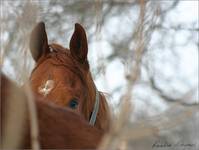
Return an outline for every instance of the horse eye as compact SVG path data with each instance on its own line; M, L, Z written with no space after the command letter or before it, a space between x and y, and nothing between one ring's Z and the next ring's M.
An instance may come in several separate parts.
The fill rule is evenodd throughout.
M74 98L75 99L72 99L69 103L69 107L73 109L76 109L78 105L78 100Z

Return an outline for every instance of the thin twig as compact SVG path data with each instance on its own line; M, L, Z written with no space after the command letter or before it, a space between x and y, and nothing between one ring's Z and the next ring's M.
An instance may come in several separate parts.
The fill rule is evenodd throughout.
M136 33L137 37L137 44L135 50L135 60L131 68L130 73L128 80L127 87L125 94L121 100L123 102L121 108L119 115L117 119L113 124L114 125L111 130L109 134L107 135L103 141L101 146L100 149L116 149L118 146L119 148L119 139L122 137L120 137L123 131L120 130L124 130L125 124L127 124L129 120L130 115L132 111L132 108L131 101L133 97L131 93L136 82L140 75L140 65L141 63L144 46L143 35L143 28L145 13L145 5L144 0L140 0L140 12L139 21L136 29L137 29ZM126 141L128 140L127 138Z

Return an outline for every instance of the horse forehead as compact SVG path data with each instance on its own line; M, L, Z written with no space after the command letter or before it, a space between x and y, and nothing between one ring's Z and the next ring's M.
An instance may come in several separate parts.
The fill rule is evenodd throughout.
M78 79L75 77L82 78L84 75L83 71L81 68L75 61L71 55L69 49L58 48L53 47L53 51L48 54L41 62L42 63L36 64L39 66L35 68L36 73L37 72L39 72L39 75L41 75L45 78L51 76L53 76L59 80L66 79ZM42 75L46 74L45 75L45 76Z
M55 79L55 81L59 81L64 80L68 82L69 82L70 79L72 83L73 80L76 80L77 82L82 79L79 78L82 78L83 74L78 67L73 66L72 64L66 63L54 63L54 61L50 63L48 62L46 62L42 67L42 73L39 68L38 71L41 73L38 73L44 77L42 78L49 79Z

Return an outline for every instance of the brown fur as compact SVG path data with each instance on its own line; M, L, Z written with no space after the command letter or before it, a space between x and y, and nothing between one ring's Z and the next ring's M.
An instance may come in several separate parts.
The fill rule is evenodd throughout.
M96 148L100 141L103 135L103 133L95 127L91 126L83 119L77 114L66 108L60 107L48 102L46 103L48 100L41 98L35 98L35 101L37 109L38 116L39 130L39 141L43 150L43 148L68 149L92 149ZM5 128L4 123L6 115L5 114L11 111L6 104L8 101L16 102L15 101L21 102L19 101L26 101L27 99L24 92L20 89L12 82L8 80L6 76L2 75L1 80L1 120L1 131L4 131ZM24 130L26 131L25 134L19 134L24 137L21 143L18 147L22 149L27 148L31 148L30 141L30 131L28 115L26 117L25 127ZM14 98L10 99L8 98L10 94L19 95L18 98ZM1 145L4 140L4 135L1 134ZM14 147L7 147L3 147L8 149L15 148ZM12 94L10 89L12 88ZM11 113L16 113L15 111Z
M38 87L40 87L43 83L49 79L54 80L56 84L54 89L46 96L48 100L52 101L56 104L63 107L67 107L69 102L73 97L77 97L79 100L79 104L78 109L72 110L80 114L88 121L89 121L91 113L92 113L95 101L95 85L92 78L91 74L89 70L89 64L87 60L87 42L86 35L84 29L80 25L76 24L75 26L75 30L71 39L70 45L70 49L67 49L57 44L45 45L49 43L45 39L43 43L45 50L40 49L36 51L40 51L39 58L35 56L36 60L36 66L32 73L30 78L32 86L33 92L41 96L38 91ZM108 106L104 95L100 92L100 104L95 125L95 127L104 131L107 131L110 125L110 118ZM35 36L37 34L33 33L38 30L34 29L32 34ZM49 47L53 48L53 52L50 52ZM33 40L34 43L37 40ZM36 47L42 47L41 45ZM41 33L46 33L44 31ZM42 34L42 36L47 37L45 36ZM38 45L38 43L35 44ZM31 54L34 55L34 53Z

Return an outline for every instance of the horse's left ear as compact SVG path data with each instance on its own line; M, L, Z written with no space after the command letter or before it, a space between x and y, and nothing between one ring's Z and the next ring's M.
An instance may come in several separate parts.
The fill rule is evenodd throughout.
M30 49L32 56L33 57L35 61L39 61L38 60L41 56L46 54L50 52L48 44L47 33L46 35L45 24L43 22L39 22L41 23L38 23L34 29L32 30L30 38L30 44L29 42Z
M75 26L75 30L70 41L70 49L72 57L73 57L78 61L81 63L83 63L87 61L87 56L88 50L87 39L86 34L84 29L80 24L76 23Z

